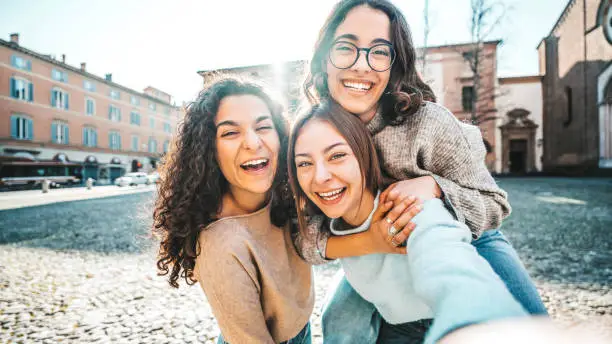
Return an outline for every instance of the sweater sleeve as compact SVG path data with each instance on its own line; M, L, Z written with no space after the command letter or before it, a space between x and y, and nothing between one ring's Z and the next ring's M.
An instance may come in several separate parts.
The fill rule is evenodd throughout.
M325 257L327 241L330 235L329 231L324 229L325 224L323 215L316 215L307 218L307 228L304 230L297 229L298 225L296 220L292 224L296 229L292 232L296 233L293 237L294 244L298 253L303 260L312 265L319 265L334 261Z
M445 202L455 214L458 220L467 224L475 237L479 237L482 231L499 227L503 219L509 215L511 211L506 192L497 186L495 181L485 165L486 150L479 128L459 122L451 113L444 109L444 113L428 116L431 123L427 124L427 135L433 138L427 145L421 145L419 152L419 159L423 164L422 168L430 172L442 190ZM443 108L433 104L434 108L443 109Z
M434 322L427 334L425 343L434 343L451 331L467 325L508 318L528 316L526 312L512 296L503 282L493 270L485 259L481 257L471 243L470 231L465 225L455 221L439 199L425 201L423 211L415 216L414 220L416 227L408 240L408 249L409 265L416 293L430 305L434 314Z
M274 343L273 338L267 327L260 299L260 286L256 278L256 268L251 264L245 264L230 252L219 250L215 253L207 252L208 256L215 255L214 259L201 259L198 263L198 269L199 281L205 293L226 342L234 344L251 343Z

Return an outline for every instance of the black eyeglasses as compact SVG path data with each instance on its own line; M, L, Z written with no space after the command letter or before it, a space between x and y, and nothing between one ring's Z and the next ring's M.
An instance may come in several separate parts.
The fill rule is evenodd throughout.
M329 52L329 59L333 66L339 69L347 69L353 66L358 61L361 51L366 52L366 62L371 69L378 72L383 72L391 68L395 58L395 52L392 45L384 43L377 44L369 48L360 48L351 42L339 41L333 44Z

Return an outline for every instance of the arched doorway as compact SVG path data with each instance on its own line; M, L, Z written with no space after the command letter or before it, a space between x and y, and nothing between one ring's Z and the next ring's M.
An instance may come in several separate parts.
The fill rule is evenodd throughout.
M598 78L598 94L599 116L599 135L600 139L599 156L599 168L612 168L612 63L610 63L606 69L602 72Z
M507 122L500 127L502 134L502 173L523 174L536 171L535 158L535 133L538 125L528 118L530 112L524 109L517 108L507 113Z

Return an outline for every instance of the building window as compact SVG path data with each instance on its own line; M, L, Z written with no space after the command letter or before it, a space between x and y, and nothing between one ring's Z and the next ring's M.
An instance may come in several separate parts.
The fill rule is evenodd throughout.
M170 108L168 107L164 107L164 114L167 116L171 115L170 114Z
M166 140L163 145L163 152L166 153L168 152L169 146L169 142L170 141Z
M120 92L116 90L112 90L111 88L110 92L110 96L112 99L119 100L120 98Z
M130 124L137 125L139 126L140 124L140 114L136 112L131 112L130 115Z
M31 71L31 61L19 56L15 55L14 54L11 58L11 63L13 67L27 71Z
M149 119L150 128L153 128L154 130L155 126L155 119L151 117Z
M568 86L566 87L565 88L565 94L567 102L567 118L563 123L564 127L567 127L572 123L573 119L573 101L572 88Z
M88 80L84 80L83 82L83 86L85 90L92 92L95 92L96 88L96 86L94 82Z
M91 127L84 127L83 130L83 145L87 147L97 147L97 131L95 128Z
M33 121L29 117L22 115L11 115L11 136L13 139L24 140L33 140Z
M139 106L140 104L140 99L134 96L131 96L130 98L130 102L132 105Z
M109 147L110 149L119 150L121 149L121 137L119 132L114 131L110 131L109 134Z
M58 88L53 88L51 91L51 105L55 108L68 110L69 108L69 97L68 93Z
M132 137L131 143L131 147L132 151L139 151L139 137L134 135Z
M152 102L149 102L149 109L152 111L156 111L156 104Z
M474 87L472 86L464 86L462 89L462 107L464 112L471 112L472 110L472 106L474 95Z
M155 139L151 138L150 137L148 144L148 149L149 153L156 153L157 151L157 143Z
M91 98L87 97L85 98L86 110L86 115L93 116L91 115L95 115L95 100Z
M33 84L29 80L17 77L10 77L10 91L11 97L20 100L32 102L33 100Z
M67 123L59 121L52 122L51 131L52 142L59 144L69 144L69 128Z
M120 122L121 120L121 113L120 108L117 107L113 105L110 105L109 108L109 119L112 121L116 122Z
M171 133L171 127L170 123L165 122L164 125L164 132L169 133Z
M68 82L68 79L67 72L58 70L56 69L52 69L52 74L51 72L52 79L57 81L64 82Z

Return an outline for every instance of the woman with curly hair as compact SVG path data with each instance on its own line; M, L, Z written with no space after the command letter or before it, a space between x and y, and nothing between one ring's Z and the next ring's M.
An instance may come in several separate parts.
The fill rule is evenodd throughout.
M162 170L162 178L154 213L154 229L161 238L158 267L162 275L168 274L170 286L178 287L178 280L184 278L187 284L199 282L205 293L221 330L220 343L310 343L309 319L314 303L312 268L297 255L291 236L288 216L294 212L286 178L287 125L280 108L264 90L255 83L228 78L216 82L202 92L194 103L188 106L186 115Z

